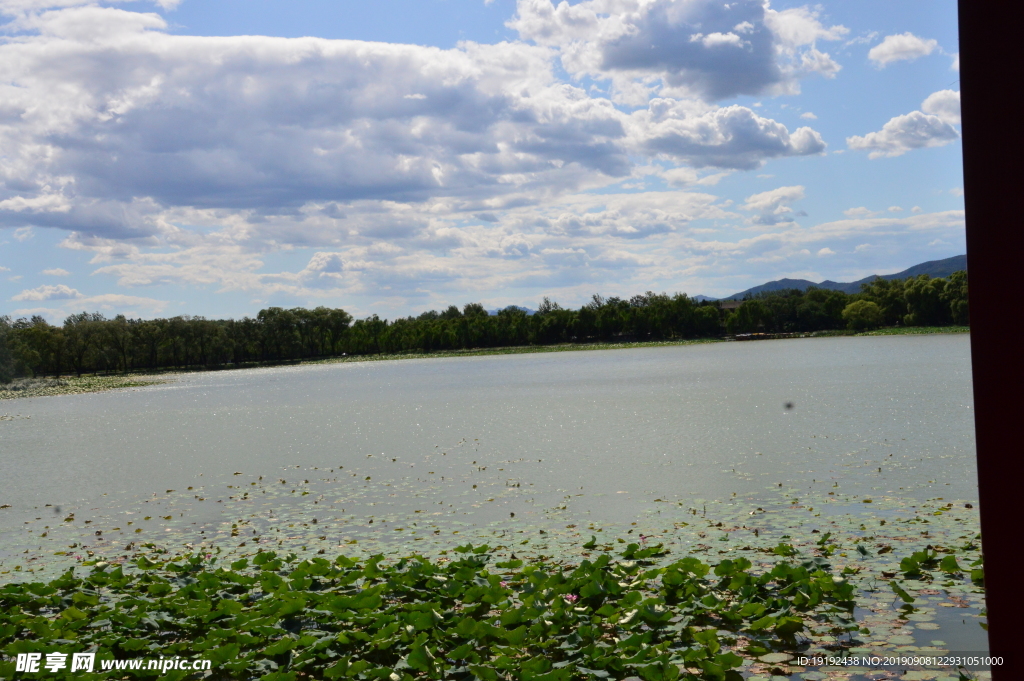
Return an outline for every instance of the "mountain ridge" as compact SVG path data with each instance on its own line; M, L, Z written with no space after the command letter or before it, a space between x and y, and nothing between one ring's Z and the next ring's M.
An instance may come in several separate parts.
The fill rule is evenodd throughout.
M785 278L768 282L719 299L703 296L693 297L710 301L719 300L723 301L740 300L747 296L754 296L760 293L791 289L807 290L812 287L841 291L848 294L859 293L861 285L880 278L885 280L902 279L927 274L932 277L946 277L957 271L968 269L966 255L958 255L949 258L923 262L896 273L884 275L872 275L853 282L836 282L829 280L816 283L808 280Z

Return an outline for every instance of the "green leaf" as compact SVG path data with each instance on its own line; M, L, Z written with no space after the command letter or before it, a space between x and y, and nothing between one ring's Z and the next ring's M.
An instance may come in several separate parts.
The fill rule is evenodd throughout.
M349 658L346 657L338 661L323 671L325 678L330 679L336 679L344 677L349 667Z
M890 586L894 593L901 599L906 603L913 603L916 599L899 586L895 581L890 581Z
M526 641L528 634L528 630L526 626L521 626L506 633L506 638L511 646L522 646Z
M781 617L778 621L774 629L779 635L785 638L790 638L794 634L804 629L804 624L801 619L794 617Z
M277 656L293 649L297 646L298 642L295 638L285 637L265 648L263 652L268 656Z
M237 643L230 643L208 652L204 658L211 660L213 668L219 665L230 661L234 661L239 655L240 647Z
M425 643L428 638L427 634L421 634L414 643L411 651L406 660L409 666L417 671L434 672L434 657L426 647Z
M498 677L497 671L491 667L480 665L469 665L469 670L475 677L484 681L496 681Z

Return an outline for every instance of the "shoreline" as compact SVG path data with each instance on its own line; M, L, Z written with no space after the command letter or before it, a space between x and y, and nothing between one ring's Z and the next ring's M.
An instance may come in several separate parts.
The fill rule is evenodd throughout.
M93 393L129 388L139 388L171 382L176 374L229 371L286 366L297 366L341 363L502 355L611 350L694 345L735 341L730 337L663 341L609 342L514 346L447 351L348 356L286 362L248 364L219 367L130 372L126 374L70 376L51 378L16 379L10 384L0 387L0 400ZM969 333L969 327L891 327L865 332L857 332L844 330L807 332L773 340L833 337L954 334Z

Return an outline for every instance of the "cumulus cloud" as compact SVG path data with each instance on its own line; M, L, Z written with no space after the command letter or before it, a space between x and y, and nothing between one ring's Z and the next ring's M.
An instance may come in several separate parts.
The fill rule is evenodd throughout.
M95 310L105 312L145 311L151 314L160 314L166 307L169 302L147 297L118 294L101 294L93 296L87 296L76 301L76 308Z
M745 210L760 213L754 220L755 224L771 225L783 222L791 222L793 218L793 211L790 204L805 197L805 186L786 186L748 196L742 207Z
M897 61L912 60L931 54L938 46L938 42L933 39L924 39L909 32L886 36L881 43L873 47L868 53L868 57L878 68L883 68L889 64Z
M373 202L382 216L394 206L439 201L447 211L473 210L483 216L504 205L533 201L627 177L636 155L653 155L696 167L753 168L770 158L819 153L825 144L810 127L793 130L740 106L720 109L664 97L631 114L556 77L551 48L520 43L463 44L453 49L307 38L287 39L250 36L219 38L168 35L159 16L90 5L27 15L16 22L27 34L0 46L0 143L8 160L0 173L0 225L29 229L15 238L30 236L30 225L63 229L96 238L147 243L186 239L179 221L203 210L222 224L230 214L256 226L281 218L305 221L317 210L322 235L412 238L428 229L426 213L393 221L352 218L352 203ZM813 16L778 13L769 21L763 11L759 22L730 33L749 41L759 32L784 35L791 44L826 37L832 29L815 28ZM693 43L703 50L731 49L712 29Z
M76 299L85 297L77 290L64 285L43 285L33 289L24 290L10 299L17 301L41 301L61 299Z
M41 272L41 274L52 276L68 276L72 273L62 268L53 268L51 269L46 269Z
M169 302L147 297L112 293L92 296L83 296L67 300L64 304L57 302L60 307L32 307L15 309L12 313L14 317L42 316L52 323L59 324L70 315L81 311L99 312L108 316L123 314L129 317L160 315L166 308Z
M95 5L94 0L0 0L0 15L13 16L25 15L43 10L49 10L57 8L68 8L78 6ZM152 3L164 9L172 9L178 6L182 0L151 0ZM134 2L138 0L112 0L112 2Z
M915 111L907 114L894 117L884 125L881 131L868 133L864 136L849 136L846 141L849 148L856 150L868 150L870 159L899 156L913 149L943 146L960 138L959 132L948 123L937 116Z
M638 142L641 149L650 154L666 156L699 168L709 166L742 169L759 168L767 158L817 154L822 153L826 146L819 133L808 127L801 127L790 133L785 126L773 120L761 117L746 107L734 106L719 108L699 116L685 116L680 103L670 99L654 99L648 108L634 113L632 119L638 122L646 137Z
M499 243L499 251L502 257L520 258L527 257L530 253L534 246L531 240L525 235L521 233L514 233L503 237Z
M160 209L171 206L249 210L264 214L293 211L308 202L377 199L417 201L444 195L470 200L538 188L576 187L588 176L624 176L629 170L625 117L607 101L556 81L547 50L520 44L468 45L452 50L362 42L257 37L198 38L145 30L140 22L113 37L80 31L86 13L111 21L142 15L109 8L83 7L37 16L37 29L45 35L0 45L6 120L0 139L13 160L6 170L7 196L0 195L0 224L32 223L119 237L143 237L161 232ZM70 59L77 69L62 68Z
M824 257L828 256L835 255L835 251L827 247L823 247L816 253L818 257Z
M922 112L934 115L940 118L944 122L955 125L959 125L961 121L960 116L960 92L946 89L931 94L923 102L921 108Z
M610 79L626 100L632 99L630 89L636 79L657 79L661 85L712 100L743 94L796 91L798 78L813 71L832 78L840 66L816 47L818 41L837 40L848 32L843 26L824 27L817 12L806 7L776 11L760 0L740 0L730 3L699 0L684 2L673 0L587 0L573 4L543 0L518 0L516 16L507 24L527 40L558 50L564 67L573 75Z
M747 0L727 7L704 2L586 0L547 8L567 15L536 23L531 43L467 44L451 49L332 40L249 37L207 38L168 34L159 16L83 3L56 12L22 11L17 38L0 44L0 133L0 225L27 239L36 227L64 231L62 245L89 260L93 274L124 287L175 286L247 293L249 299L341 304L355 313L383 311L378 301L456 302L474 291L543 290L556 294L617 288L632 292L715 267L773 262L827 248L848 254L860 242L880 243L912 228L909 224L844 221L844 226L804 228L794 224L804 187L783 187L747 197L738 208L709 192L716 181L734 171L757 168L771 159L824 153L826 143L811 127L792 129L747 107L709 104L729 92L793 93L805 74L833 75L839 67L821 48L846 33L807 8L781 11ZM96 309L158 314L168 303L144 296L89 296L71 287L37 287L17 294L29 307L65 313ZM923 215L921 230L955 242L956 219ZM645 58L632 31L667 41ZM599 80L596 87L566 81L559 65ZM572 38L574 20L591 21L597 22ZM779 226L766 235L750 229L750 223ZM533 16L524 0L516 20Z
M960 133L952 125L960 123L960 93L952 90L942 90L929 95L922 104L922 110L894 117L884 125L881 131L871 132L864 136L853 136L846 139L848 149L869 150L869 158L891 157L901 155L912 149L943 146L959 139Z
M816 120L817 116L812 112L805 112L800 115L800 118L811 120Z

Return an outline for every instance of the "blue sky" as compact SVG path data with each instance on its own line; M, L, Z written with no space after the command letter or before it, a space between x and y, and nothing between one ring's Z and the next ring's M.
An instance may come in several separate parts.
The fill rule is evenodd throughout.
M464 302L535 307L542 295L575 307L594 294L627 296L648 290L721 296L779 277L849 281L964 252L956 2L721 3L698 0L591 0L555 5L548 0L432 0L380 2L247 0L90 2L79 0L0 0L0 315L41 315L54 322L81 310L141 317L192 315L241 318L269 305L342 307L355 314L393 317Z

